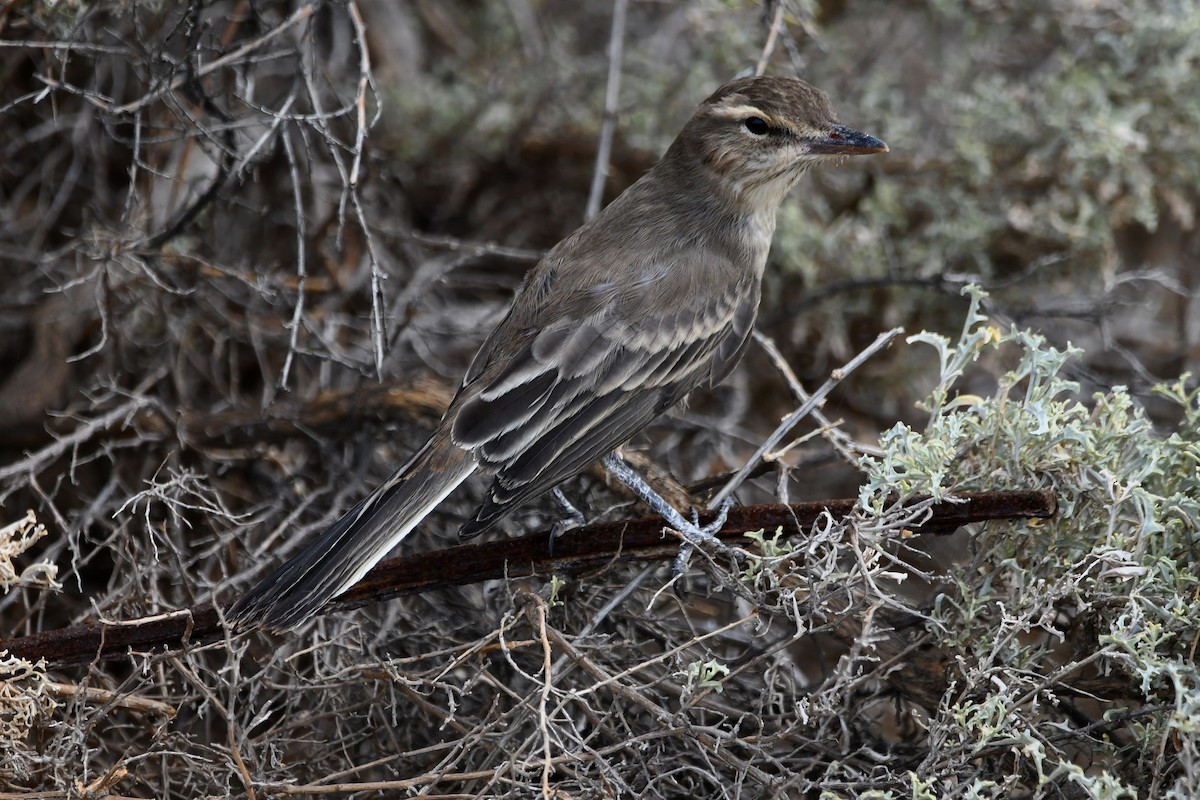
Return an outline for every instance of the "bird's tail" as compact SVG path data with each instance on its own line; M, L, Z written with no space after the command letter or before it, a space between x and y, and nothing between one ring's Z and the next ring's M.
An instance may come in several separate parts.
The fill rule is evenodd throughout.
M476 464L472 454L435 435L411 460L316 539L242 596L226 613L236 629L246 630L261 626L281 630L292 628L314 615L326 602L348 589L400 542L433 508L474 471Z

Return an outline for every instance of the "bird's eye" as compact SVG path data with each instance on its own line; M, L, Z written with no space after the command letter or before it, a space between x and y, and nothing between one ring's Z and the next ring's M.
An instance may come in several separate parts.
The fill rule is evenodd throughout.
M770 127L768 123L760 117L754 116L745 119L743 122L745 129L752 134L758 136L766 135L770 131Z

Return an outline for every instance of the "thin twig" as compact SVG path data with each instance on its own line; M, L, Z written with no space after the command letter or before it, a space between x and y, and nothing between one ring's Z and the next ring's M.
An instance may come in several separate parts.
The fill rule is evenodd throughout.
M356 126L354 156L349 178L349 186L358 187L362 158L365 148L366 136L369 126L366 119L366 100L367 88L373 82L370 57L366 36L366 27L357 3L352 0L348 4L348 10L355 32L355 36L359 49L359 74L355 98L356 116ZM379 106L377 114L381 111Z
M285 131L282 140L291 178L295 221L296 225L296 264L297 294L289 327L289 342L284 363L277 385L281 388L286 388L297 346L299 333L301 327L306 296L305 291L307 273L306 264L306 249L307 235L302 190L296 162L296 157L290 135Z
M718 508L733 494L746 478L756 467L760 459L767 453L773 451L793 427L823 402L827 395L851 373L882 349L903 332L902 328L895 328L879 335L874 342L841 368L834 371L830 378L804 403L794 411L784 417L775 430L760 446L747 462L711 500L707 506L711 509Z
M779 32L782 26L784 10L786 4L785 0L775 0L775 9L766 40L755 68L755 75L763 75L770 57L773 52Z
M543 746L542 793L544 800L552 800L555 794L550 784L552 754L551 737L547 711L551 690L553 673L552 652L547 633L545 600L537 596L535 600L539 634L543 655L543 677L541 689L539 693L539 729L541 733Z
M613 139L616 125L626 14L628 0L614 0L613 15L608 52L609 60L604 109L595 167L585 213L585 220L590 219L599 212L608 173Z
M250 41L233 51L205 65L193 73L185 73L143 96L139 100L106 110L116 114L130 114L144 109L163 95L177 90L189 81L198 80L215 71L240 62L249 54L274 39L294 25L310 17L317 10L319 3L308 3L295 11L289 18L260 36Z
M843 458L847 463L853 465L857 463L856 456L865 451L878 453L878 447L867 448L857 443L839 427L839 423L834 422L824 415L820 408L814 408L811 414L821 427L818 431ZM752 333L754 340L764 351L772 363L784 378L794 399L801 404L808 403L811 398L772 339L756 330ZM775 455L768 453L769 458Z

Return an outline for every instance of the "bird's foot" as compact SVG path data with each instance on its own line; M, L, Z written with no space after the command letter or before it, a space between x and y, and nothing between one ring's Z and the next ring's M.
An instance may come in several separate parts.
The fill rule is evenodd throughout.
M730 510L733 505L733 498L726 498L719 508L716 518L704 526L700 528L700 531L707 536L712 537L717 543L722 544L716 535L724 525L727 520ZM692 521L694 525L699 526L699 516L696 510L692 510Z
M680 577L685 570L695 549L699 547L706 547L720 555L730 557L740 563L745 558L742 553L726 544L716 535L724 525L733 504L732 498L727 498L722 504L716 517L706 525L700 526L698 513L693 509L691 522L681 526L673 526L684 540L672 564L672 577Z
M720 540L716 534L725 524L733 499L727 499L722 505L716 518L704 526L700 526L698 514L693 510L692 519L688 520L651 488L630 466L614 453L604 458L603 463L607 471L623 483L683 538L679 552L673 562L673 574L677 577L685 570L695 547L704 547L718 554L741 561L741 554Z
M551 492L560 505L564 515L552 525L550 533L550 545L552 550L555 540L570 530L585 525L587 521L585 515L569 501L560 488L554 487Z

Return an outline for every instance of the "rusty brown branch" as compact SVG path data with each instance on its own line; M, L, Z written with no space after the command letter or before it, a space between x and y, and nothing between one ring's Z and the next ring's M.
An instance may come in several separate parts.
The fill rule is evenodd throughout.
M663 536L663 522L655 516L641 519L584 526L551 541L548 534L542 531L517 538L454 547L403 556L382 563L326 609L340 610L443 587L469 584L492 579L587 570L614 561L639 561L671 558L677 551L678 540ZM180 649L215 640L224 634L216 608L210 603L179 611L120 623L94 623L44 632L0 642L0 651L32 660L43 658L54 667L79 666L136 652L151 652ZM964 493L956 496L965 502L935 504L929 520L918 529L927 533L948 533L967 523L998 519L1049 518L1056 510L1054 493L1043 490ZM748 543L745 531L782 529L785 536L795 536L810 528L823 512L842 519L854 510L855 500L845 499L791 504L740 507L732 509L719 537L730 543Z

